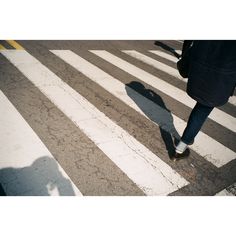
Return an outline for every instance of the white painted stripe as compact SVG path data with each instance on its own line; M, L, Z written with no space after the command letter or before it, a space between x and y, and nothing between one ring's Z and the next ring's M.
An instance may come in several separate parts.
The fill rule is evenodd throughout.
M178 78L182 80L183 82L187 82L189 80L187 79L183 79L179 74L177 70L171 67L170 68L172 69L168 69L168 67L163 67L158 61L144 55L140 53L138 54L135 53L135 51L130 51L133 52L128 54L152 66ZM149 50L149 52L153 53L159 56L169 60L173 62L177 63L178 59L177 58L166 53L158 50ZM228 102L233 105L236 106L236 96L231 96L233 97L230 97ZM177 76L175 75L173 74L177 74Z
M217 193L215 196L236 196L236 183L235 183L230 186Z
M122 171L148 195L166 195L188 184L188 182L169 166L124 130L113 122L72 88L65 83L57 76L40 63L40 62L25 51L4 51L3 54L11 62L60 109L107 155Z
M25 120L0 90L0 145L0 181L7 195L13 195L17 196L21 195L32 196L55 195L83 195L73 183L62 168L57 162L49 151Z
M74 53L68 50L51 50L53 53L75 68L108 91L129 106L137 111L144 116L153 121L154 124L159 124L162 128L171 133L178 138L178 134L176 133L175 128L179 133L183 133L183 131L186 126L186 122L157 105L153 102L122 83L118 80L113 77ZM200 131L200 132L196 138L194 145L191 146L192 149L212 163L218 167L220 167L232 160L236 158L236 153L226 147L220 143ZM207 143L209 145L204 145Z
M168 74L181 80L182 81L186 82L186 78L185 80L182 76L181 77L177 69L174 68L156 60L141 53L137 51L133 50L122 50L123 52L132 57L136 58L136 59L141 61L151 66Z
M158 50L150 50L148 51L159 56L175 63L177 63L178 59L178 58L162 51Z
M214 196L234 196L234 195L225 189L221 191Z
M182 50L176 50L174 51L180 55L182 54Z
M236 96L232 96L230 97L228 102L233 105L236 106Z
M143 70L112 54L104 50L90 50L91 52L123 70L135 77L148 84L159 90L178 101L187 106L193 108L196 102L191 98L185 92L181 90L153 75ZM225 127L236 133L236 119L230 115L216 108L215 108L209 116L213 120Z

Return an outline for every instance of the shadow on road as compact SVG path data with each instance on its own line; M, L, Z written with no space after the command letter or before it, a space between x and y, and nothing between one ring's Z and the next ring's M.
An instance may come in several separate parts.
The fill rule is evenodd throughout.
M180 140L180 137L177 131L174 126L172 114L170 112L166 107L161 97L153 91L145 88L143 84L139 82L135 81L133 81L127 84L126 85L126 91L129 96L133 100L149 119L156 123L159 126L162 138L164 142L170 158L172 157L175 151L174 142L175 144L179 138ZM138 93L142 95L156 104L160 106L159 107L155 107L156 109L155 110L145 102L143 98L139 98L141 97L136 95ZM137 93L133 92L134 89ZM165 130L171 131L170 133ZM174 140L173 141L172 134L174 138Z
M176 52L175 49L159 41L155 41L154 43L155 45L160 47L167 51L171 52L173 55L179 59L181 55Z
M19 168L6 168L0 169L0 196L10 195L11 196L48 196L52 195L69 196L74 196L75 194L70 181L64 177L58 167L57 161L50 157L44 156L34 161L32 165L27 167Z

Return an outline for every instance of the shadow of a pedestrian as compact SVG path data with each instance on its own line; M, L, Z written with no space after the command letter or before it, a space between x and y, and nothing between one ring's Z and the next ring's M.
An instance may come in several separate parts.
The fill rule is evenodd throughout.
M142 83L135 81L126 84L126 90L127 94L138 106L150 120L158 124L162 138L164 142L170 158L172 157L175 152L175 148L174 144L180 139L180 135L175 128L173 122L173 118L171 113L166 107L161 97L153 91L145 88ZM146 98L152 101L153 103L148 102L140 96L140 94Z
M154 43L155 45L160 47L167 51L171 52L173 55L179 59L181 55L176 52L175 49L159 41L155 41Z
M43 156L34 161L31 166L20 168L6 168L0 169L0 181L2 188L0 192L1 196L7 195L8 196L49 196L53 195L68 196L74 196L75 194L71 184L70 180L64 177L62 172L55 159L51 158L52 157Z

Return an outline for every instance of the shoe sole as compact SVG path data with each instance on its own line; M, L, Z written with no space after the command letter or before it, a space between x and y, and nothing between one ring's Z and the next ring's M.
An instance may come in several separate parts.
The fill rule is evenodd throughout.
M176 161L182 160L188 158L190 154L190 151L188 147L183 153L179 154L180 153L175 153L173 157L170 159L175 162Z

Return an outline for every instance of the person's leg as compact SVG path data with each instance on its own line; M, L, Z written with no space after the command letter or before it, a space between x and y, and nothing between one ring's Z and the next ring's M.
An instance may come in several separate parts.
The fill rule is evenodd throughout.
M181 138L181 140L179 144L177 145L176 150L177 153L181 153L185 151L188 145L192 144L194 141L194 139L200 130L205 121L214 107L210 107L197 103L193 109L188 120L188 122L186 127Z

